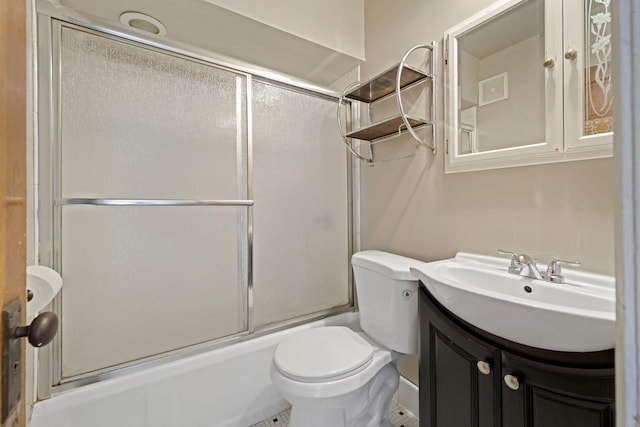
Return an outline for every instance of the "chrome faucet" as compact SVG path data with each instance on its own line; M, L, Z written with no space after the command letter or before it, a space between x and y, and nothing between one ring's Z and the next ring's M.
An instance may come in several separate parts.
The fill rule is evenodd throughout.
M560 264L565 264L575 266L579 266L582 264L578 261L565 261L555 258L550 262L545 272L540 272L537 266L536 260L525 254L519 254L512 252L498 249L498 253L512 256L509 268L508 269L509 273L518 275L529 278L543 280L555 283L564 283L564 277L561 273L561 269Z
M536 260L525 254L519 254L512 252L498 249L498 253L512 256L510 265L508 269L509 273L516 274L525 277L536 279L543 280L543 276L539 270L538 271Z
M542 273L544 280L555 283L565 283L564 279L564 275L561 274L561 270L560 263L565 264L573 266L579 266L582 264L578 261L566 261L554 258L549 264L546 272Z

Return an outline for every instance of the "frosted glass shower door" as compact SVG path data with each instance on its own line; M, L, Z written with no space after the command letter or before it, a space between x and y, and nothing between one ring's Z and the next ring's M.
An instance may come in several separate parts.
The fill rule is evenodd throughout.
M183 347L205 342L247 330L246 275L248 206L135 206L136 200L172 203L187 200L246 200L246 75L91 33L63 26L60 35L60 142L56 149L59 180L54 179L58 246L55 262L65 280L61 298L61 381L94 373ZM124 200L128 206L80 205L69 202L77 199Z
M256 327L348 304L350 268L349 263L349 227L348 162L335 121L336 102L307 94L260 82L254 82L252 86L254 183L254 317Z

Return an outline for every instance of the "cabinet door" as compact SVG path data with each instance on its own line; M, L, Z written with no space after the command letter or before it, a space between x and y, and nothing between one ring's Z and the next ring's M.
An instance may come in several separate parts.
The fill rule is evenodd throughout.
M613 110L612 105L614 93L612 85L612 24L611 6L616 0L564 0L564 50L562 59L564 71L564 100L565 108L564 129L565 151L568 157L588 158L612 156L613 132Z
M458 326L443 313L425 289L421 288L419 305L420 321L420 427L497 427L501 425L500 416L500 365L499 350L472 337ZM478 366L478 362L486 362L487 365Z
M579 369L553 366L531 361L504 352L502 353L503 377L510 374L517 379L517 383L510 382L511 388L505 379L502 384L502 397L504 426L513 427L611 427L615 426L614 415L615 402L614 368L600 369Z

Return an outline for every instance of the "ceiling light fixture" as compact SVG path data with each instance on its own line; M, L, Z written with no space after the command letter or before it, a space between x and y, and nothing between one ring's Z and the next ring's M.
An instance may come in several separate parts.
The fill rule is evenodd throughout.
M137 29L143 31L162 36L166 35L167 31L165 26L158 20L148 15L137 12L125 12L120 15L120 21L124 24Z

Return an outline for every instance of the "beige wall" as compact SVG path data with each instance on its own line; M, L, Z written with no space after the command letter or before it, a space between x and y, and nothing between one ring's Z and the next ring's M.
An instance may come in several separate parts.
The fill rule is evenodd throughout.
M607 159L444 175L444 150L435 157L423 149L415 158L362 168L362 249L381 249L427 261L452 257L458 250L493 255L498 247L532 253L556 255L565 259L582 261L585 270L613 275L613 204L612 159ZM445 2L434 0L366 0L365 5L365 41L367 62L362 66L362 79L371 77L399 60L406 49L414 45L435 40L440 41L445 30L490 4L492 0L453 0ZM417 382L417 357L409 356L401 362L401 373L412 381ZM391 144L380 144L379 155L390 154L411 142L404 135ZM440 69L438 120L439 147L442 147L442 73Z
M233 0L204 0L294 35L340 52L359 58L364 57L364 27L363 20L364 0L307 0L303 1L295 0L245 0L241 1Z
M544 39L536 35L479 60L477 82L505 72L508 73L508 98L506 99L477 107L477 135L479 152L544 142L545 138L544 74L540 65L544 60Z
M478 85L479 77L478 75L479 59L467 52L462 48L459 49L459 63L460 65L458 79L459 77L459 103L463 109L469 108L478 104Z

